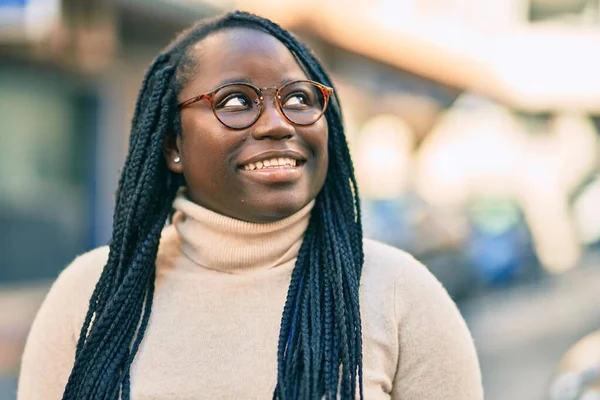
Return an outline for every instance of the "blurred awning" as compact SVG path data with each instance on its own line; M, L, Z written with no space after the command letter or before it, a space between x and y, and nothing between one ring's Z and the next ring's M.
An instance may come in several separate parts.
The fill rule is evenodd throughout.
M199 1L181 0L111 0L111 2L118 4L120 8L128 9L148 15L158 15L164 19L180 21L182 23L189 24L223 11L225 7L233 3L229 0L223 0L220 6L216 1L204 0Z
M302 2L283 0L237 0L236 7L271 18L288 28L309 30L332 44L453 87L486 95L511 107L530 112L575 109L596 113L600 112L600 29L523 24L501 32L486 33L455 20L441 16L426 15L396 16L387 14L384 18L370 8L367 2L353 2L351 6L344 6L344 2L308 0Z
M198 19L236 8L250 11L274 20L287 28L311 32L330 44L458 89L482 94L517 109L532 112L576 110L600 114L600 29L521 23L516 22L504 29L481 30L448 15L431 13L416 13L403 6L403 2L373 2L357 0L350 2L338 0L219 0L113 0L122 7L137 11L142 10L151 15L160 15L165 23L169 20L190 23ZM535 0L545 6L556 3L564 6L565 0ZM387 8L383 13L377 3L385 3Z

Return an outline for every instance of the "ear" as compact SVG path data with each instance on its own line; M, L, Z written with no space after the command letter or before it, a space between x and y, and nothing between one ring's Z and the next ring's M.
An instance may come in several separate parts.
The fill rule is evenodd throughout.
M175 133L171 133L165 137L163 145L163 153L167 166L172 172L179 173L183 173L183 159L181 150L181 137ZM176 160L180 160L177 163Z

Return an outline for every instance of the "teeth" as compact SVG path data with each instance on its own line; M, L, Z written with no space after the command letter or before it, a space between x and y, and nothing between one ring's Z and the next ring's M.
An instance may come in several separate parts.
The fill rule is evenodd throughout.
M250 163L244 166L244 169L249 171L254 170L259 170L265 168L282 168L286 166L290 166L295 167L297 164L297 160L290 158L280 157L282 158L274 158L253 163Z

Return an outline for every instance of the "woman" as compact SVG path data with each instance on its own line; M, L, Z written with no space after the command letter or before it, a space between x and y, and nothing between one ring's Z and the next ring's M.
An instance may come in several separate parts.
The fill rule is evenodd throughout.
M120 179L111 245L79 256L58 278L37 315L24 352L18 399L322 399L482 399L482 391L476 354L467 327L445 290L420 263L401 251L362 238L360 207L353 170L341 121L341 111L329 77L309 50L276 24L250 14L236 12L198 25L180 35L151 65L142 85L133 118L129 153ZM163 228L173 208L172 224Z

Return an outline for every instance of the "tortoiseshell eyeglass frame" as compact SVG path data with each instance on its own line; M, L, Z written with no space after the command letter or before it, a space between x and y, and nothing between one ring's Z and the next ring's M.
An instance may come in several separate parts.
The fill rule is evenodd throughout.
M329 100L334 91L332 88L310 80L295 80L287 83L279 87L269 87L259 88L249 83L243 82L234 82L219 86L211 91L191 98L180 103L178 106L180 110L184 109L197 102L204 100L208 100L212 111L216 119L227 127L233 129L246 129L255 123L262 113L263 107L264 93L268 91L274 91L274 96L276 107L281 115L291 124L301 126L308 126L313 124L319 120L324 114L327 108ZM242 85L250 88L258 94L259 103L257 105L259 110L253 120L249 123L243 126L237 127L232 127L221 120L218 115L213 103L213 99L216 93L222 89L233 85L238 86ZM298 84L299 83L309 83L315 86L321 91L323 98L323 107L321 112L311 123L298 123L291 120L285 113L282 108L280 91L290 85Z

